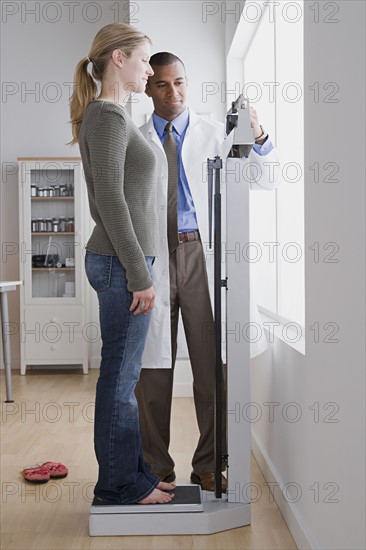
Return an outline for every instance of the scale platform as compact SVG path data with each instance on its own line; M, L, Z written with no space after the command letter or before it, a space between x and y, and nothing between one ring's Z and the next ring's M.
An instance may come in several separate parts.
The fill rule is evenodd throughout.
M127 505L109 504L105 503L101 504L94 499L90 513L93 514L130 514L153 513L155 514L161 512L167 513L178 512L203 512L202 493L200 485L178 485L174 490L165 492L170 493L174 493L174 498L172 502L165 504L142 505L136 504Z
M116 505L93 503L90 509L89 522L89 536L122 536L145 535L170 535L209 534L250 524L250 503L229 503L224 495L222 499L216 499L213 492L204 491L197 485L178 485L174 490L175 497L171 503L165 504L143 505Z

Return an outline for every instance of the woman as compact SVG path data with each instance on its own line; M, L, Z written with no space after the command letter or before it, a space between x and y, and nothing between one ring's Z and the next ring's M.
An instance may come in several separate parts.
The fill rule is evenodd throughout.
M102 356L96 396L94 444L99 467L99 476L94 492L97 499L118 504L140 503L146 504L171 502L173 495L164 491L172 490L174 485L160 482L143 459L139 427L138 409L134 391L141 370L141 360L155 297L151 273L153 260L157 252L158 234L155 195L156 182L154 153L128 115L125 106L131 92L143 93L148 77L153 74L150 64L150 39L130 25L115 23L103 27L95 37L88 57L83 58L77 65L74 78L75 87L70 106L73 137L72 143L79 143L87 186L91 216L96 224L88 243L85 263L88 280L98 294L102 343ZM87 70L91 63L93 79ZM95 80L101 83L100 95Z

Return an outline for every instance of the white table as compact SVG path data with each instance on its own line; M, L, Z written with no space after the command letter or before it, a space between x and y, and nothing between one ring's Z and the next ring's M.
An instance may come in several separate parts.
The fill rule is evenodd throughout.
M5 373L6 389L6 403L13 402L11 374L11 354L10 339L7 333L7 327L9 326L8 299L7 293L11 291L15 291L17 286L21 285L23 281L13 281L1 282L0 280L0 294L1 316L2 337Z

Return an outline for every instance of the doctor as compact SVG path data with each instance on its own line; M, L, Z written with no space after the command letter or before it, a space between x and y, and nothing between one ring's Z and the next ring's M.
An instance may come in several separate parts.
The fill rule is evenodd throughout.
M194 400L200 436L192 461L191 481L210 491L214 490L214 441L215 341L211 330L207 330L213 323L212 307L214 262L212 252L208 252L208 219L206 161L216 155L223 156L224 125L202 119L186 106L187 78L183 62L173 54L162 52L152 56L150 62L155 74L149 78L145 93L153 100L154 112L148 122L140 128L155 153L159 177L157 201L160 235L159 253L154 265L156 298L143 358L143 366L136 392L139 405L142 441L145 458L151 465L153 472L166 482L175 481L174 461L169 453L171 408L174 370L177 348L178 317L181 312L193 375ZM260 125L255 110L251 108L251 121L256 141L248 160L250 189L270 190L276 187L279 180L277 154L267 134ZM263 329L261 340L251 345L251 356L257 355L267 348ZM251 321L261 323L256 307L251 307ZM222 488L226 489L226 478L222 475ZM268 163L274 163L271 172Z

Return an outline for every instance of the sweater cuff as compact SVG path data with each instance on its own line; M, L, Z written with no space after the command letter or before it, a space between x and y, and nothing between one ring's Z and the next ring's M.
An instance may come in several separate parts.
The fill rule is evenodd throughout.
M151 276L147 267L145 261L144 262L130 266L126 269L127 283L127 287L130 292L135 292L145 290L153 286L153 282Z

